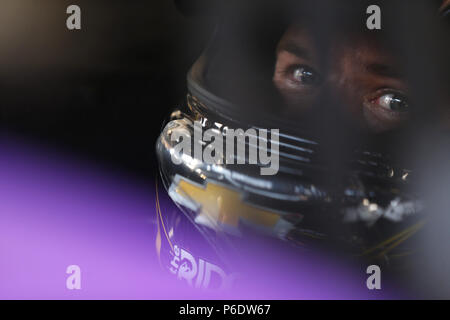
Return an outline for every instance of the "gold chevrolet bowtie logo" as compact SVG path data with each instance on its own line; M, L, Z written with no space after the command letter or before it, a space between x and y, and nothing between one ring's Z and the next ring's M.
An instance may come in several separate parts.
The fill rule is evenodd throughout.
M237 192L220 185L211 182L207 183L205 187L195 185L185 180L181 179L175 189L178 194L183 197L187 197L200 206L200 210L199 215L213 222L217 222L231 226L237 227L241 218L256 225L262 226L270 228L274 227L280 218L279 214L262 209L242 202L241 195Z

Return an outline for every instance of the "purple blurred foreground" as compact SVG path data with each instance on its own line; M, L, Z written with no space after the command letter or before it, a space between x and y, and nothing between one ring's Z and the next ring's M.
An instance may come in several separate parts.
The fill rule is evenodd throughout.
M145 183L123 173L112 172L81 159L30 142L0 136L0 299L355 299L385 299L402 297L398 292L383 282L382 290L367 290L365 270L347 268L341 264L331 263L326 259L303 260L260 248L254 249L264 255L265 263L256 264L250 259L240 262L244 276L239 283L239 289L222 292L213 292L189 288L186 283L174 277L159 264L155 250L156 223L155 200L155 189L152 183ZM81 290L67 290L66 285L66 268L70 265L78 265L81 269ZM161 206L174 206L161 189Z

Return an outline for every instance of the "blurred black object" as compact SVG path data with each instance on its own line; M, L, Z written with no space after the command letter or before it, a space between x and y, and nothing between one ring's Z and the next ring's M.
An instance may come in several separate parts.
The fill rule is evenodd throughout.
M179 12L172 1L91 1L81 0L75 2L81 9L82 28L78 31L69 31L66 27L66 8L73 2L52 0L37 4L23 0L6 0L1 3L0 20L1 29L0 38L0 131L24 135L28 139L43 141L54 145L62 150L71 150L102 162L136 171L141 175L153 175L155 171L154 143L161 127L162 120L172 108L183 98L185 91L185 75L207 40L210 30L205 19L189 19Z

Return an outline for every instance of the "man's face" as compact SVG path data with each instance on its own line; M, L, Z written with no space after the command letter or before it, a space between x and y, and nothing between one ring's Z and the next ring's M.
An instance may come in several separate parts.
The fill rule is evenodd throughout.
M408 88L401 74L397 68L394 57L373 39L369 39L361 36L340 36L334 37L324 60L318 61L318 50L308 30L298 25L292 25L284 34L277 47L277 57L273 79L274 84L284 99L288 108L289 113L299 116L306 114L322 94L326 94L336 101L336 105L343 106L341 111L358 127L375 133L388 131L398 127L407 120L409 112Z

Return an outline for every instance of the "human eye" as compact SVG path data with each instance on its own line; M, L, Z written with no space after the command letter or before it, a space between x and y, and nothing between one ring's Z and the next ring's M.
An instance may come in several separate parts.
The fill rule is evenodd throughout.
M317 72L312 68L308 66L304 65L295 65L286 69L285 75L287 80L293 86L317 86L320 82L320 78Z
M373 104L374 103L383 108L390 111L395 112L403 113L408 112L410 108L409 105L408 99L403 95L399 93L387 93L380 96L373 100Z
M400 126L409 116L411 109L411 105L407 96L403 93L399 91L391 89L381 89L365 98L364 105L364 114L369 126L377 132L393 129Z

